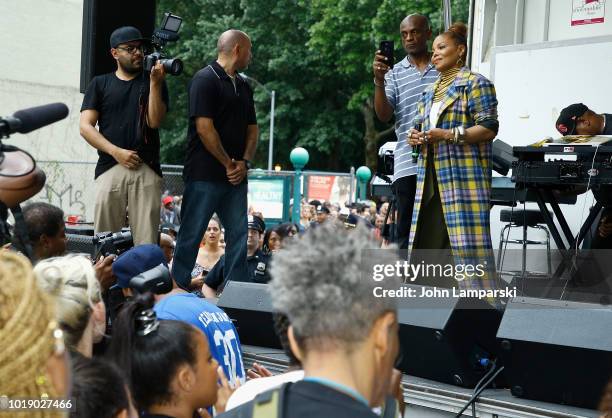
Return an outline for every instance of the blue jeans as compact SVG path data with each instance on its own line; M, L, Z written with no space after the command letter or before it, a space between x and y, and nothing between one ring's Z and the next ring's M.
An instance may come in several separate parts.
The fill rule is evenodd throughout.
M186 183L181 210L181 224L175 249L172 270L172 275L179 286L187 289L191 281L191 272L194 267L200 243L213 213L217 214L225 230L226 249L225 254L224 280L231 280L235 277L243 278L247 276L247 182L234 186L226 182L212 181L194 181Z

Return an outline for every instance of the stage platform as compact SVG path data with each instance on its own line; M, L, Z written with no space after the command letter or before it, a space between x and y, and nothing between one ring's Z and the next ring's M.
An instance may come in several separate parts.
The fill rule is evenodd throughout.
M405 418L420 418L453 417L471 397L472 390L411 376L403 375L404 398L407 404ZM476 416L487 418L538 418L542 417L563 418L598 418L600 414L596 411L542 402L527 400L513 397L507 389L486 389L476 403ZM287 365L287 359L281 350L246 345L242 345L245 368L250 368L253 362L260 363L274 373L283 373ZM471 406L463 416L471 416Z

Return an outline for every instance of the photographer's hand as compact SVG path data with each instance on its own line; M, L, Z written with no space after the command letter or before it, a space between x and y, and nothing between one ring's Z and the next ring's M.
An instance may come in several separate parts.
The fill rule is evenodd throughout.
M165 70L162 64L158 61L155 65L151 70L150 75L150 81L152 85L152 87L154 86L161 85L161 84L165 78Z
M111 154L114 159L121 165L129 169L137 169L142 162L136 151L121 148L117 147Z
M102 292L106 292L116 281L112 271L112 264L116 256L114 255L110 255L106 257L101 256L94 266L96 277L99 281Z
M151 69L150 76L150 88L147 111L147 125L153 129L158 129L166 115L167 108L162 98L162 92L164 88L165 71L162 64L158 61L155 66Z

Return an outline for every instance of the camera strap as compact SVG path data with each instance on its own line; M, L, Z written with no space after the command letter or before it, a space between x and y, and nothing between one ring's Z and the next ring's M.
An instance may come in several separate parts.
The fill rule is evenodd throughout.
M148 101L149 95L147 91L146 84L145 74L143 70L141 77L142 82L140 86L139 99L139 112L138 129L137 131L140 136L137 141L140 146L143 143L148 145L148 135L149 129L147 123L148 105Z

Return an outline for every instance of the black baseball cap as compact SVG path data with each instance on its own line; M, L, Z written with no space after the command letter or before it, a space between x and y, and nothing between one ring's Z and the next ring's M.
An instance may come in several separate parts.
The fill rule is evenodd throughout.
M575 103L563 109L560 114L557 120L555 125L557 130L563 135L574 135L576 127L576 119L582 116L589 110L587 106L581 103Z
M115 29L110 36L110 44L111 48L115 48L119 45L125 43L133 41L148 41L147 39L143 38L141 32L137 28L130 26L126 26Z
M262 234L265 230L265 223L261 218L257 216L249 215L248 218L248 229L251 229L256 230Z
M330 209L323 205L318 205L316 208L316 212L319 213L323 213L330 214Z

